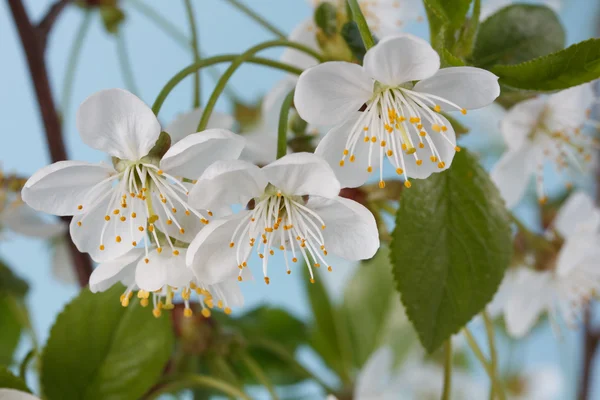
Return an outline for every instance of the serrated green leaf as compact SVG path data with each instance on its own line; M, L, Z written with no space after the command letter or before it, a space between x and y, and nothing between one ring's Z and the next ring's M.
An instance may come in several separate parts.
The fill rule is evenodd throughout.
M552 91L565 89L585 83L600 78L600 39L591 39L573 45L561 51L523 63L509 66L499 65L493 67L489 70L500 77L500 83L518 89L541 91Z
M23 280L14 274L8 266L4 262L0 261L0 293L5 293L14 295L18 297L22 297L25 296L29 288L27 283Z
M405 316L391 276L391 265L389 259L389 251L387 247L382 247L373 259L361 263L345 288L342 309L345 315L352 342L354 365L357 369L361 368L375 351L383 345L390 345L393 349L397 360L401 359L416 341L416 335Z
M85 288L63 311L58 317L50 333L50 337L42 355L42 372L41 379L45 394L48 400L95 399L138 399L157 382L171 354L174 342L170 319L168 314L156 319L147 308L142 308L138 301L132 301L128 308L123 308L118 301L124 287L118 285L103 293L93 294Z
M413 180L413 187L405 191L401 199L391 246L391 258L398 289L408 316L415 328L424 347L430 352L436 350L445 340L458 331L476 315L491 300L499 285L512 256L512 239L508 213L497 189L474 157L464 150L455 156L451 166L447 171L433 175L425 180Z
M517 4L502 9L482 23L477 37L473 54L473 63L477 66L484 68L497 64L508 65L520 63L561 50L565 47L565 32L555 12L546 6Z
M22 321L19 315L17 314L18 310L15 306L16 299L10 295L4 294L0 294L0 365L11 365L14 361L13 356L20 339L22 330Z
M26 384L23 380L16 376L5 367L0 365L0 388L12 389L19 390L24 392L31 393L30 389L28 388Z

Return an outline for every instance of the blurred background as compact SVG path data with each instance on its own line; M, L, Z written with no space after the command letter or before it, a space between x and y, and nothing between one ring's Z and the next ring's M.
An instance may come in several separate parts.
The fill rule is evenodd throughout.
M120 4L125 16L118 35L107 33L98 13L91 13L89 29L82 41L82 49L72 82L72 98L64 111L64 135L70 159L96 162L106 158L103 154L82 144L75 126L75 114L78 106L87 96L102 89L118 87L131 89L148 104L152 103L165 82L193 60L191 52L157 27L143 11L146 3L187 35L189 31L183 1L124 0ZM41 122L23 51L6 2L0 0L0 48L2 55L0 70L0 113L3 129L0 159L4 172L27 176L50 163ZM0 257L31 285L27 299L38 340L43 343L57 314L79 291L77 284L57 280L51 265L51 253L48 242L12 235L0 241ZM574 399L581 356L581 332L563 329L559 335L553 332L548 323L544 323L518 344L504 337L500 338L501 367L525 370L553 367L563 375L563 390L555 399ZM200 48L203 56L242 52L254 44L274 38L272 34L222 0L200 0L194 2L200 40ZM259 280L242 285L247 309L264 303L284 308L300 319L311 318L301 274L286 275L283 269L273 268L272 285L266 286ZM66 77L69 54L84 16L84 10L70 6L60 17L50 37L47 58L52 88L60 105ZM483 161L489 168L503 149L497 126L502 111L493 106L488 109L471 113L463 121L472 129L464 143L480 152ZM559 16L567 30L567 45L597 36L599 29L600 2L593 0L565 0ZM285 75L281 72L247 64L238 71L230 82L230 89L241 102L253 106ZM313 10L307 0L245 0L246 5L288 34L298 23L310 17ZM192 79L190 75L169 97L158 116L165 127L176 114L190 110L192 98ZM340 261L334 265L334 273L322 275L333 298L340 297L357 266ZM335 376L308 350L301 350L298 355L303 362L318 370L323 379L335 381ZM45 0L31 0L24 2L33 20L41 17L52 2ZM535 212L535 195L518 209L518 213L534 226L539 217ZM406 31L428 38L427 22L406 22ZM202 73L202 99L207 100L214 85L214 77L206 71ZM233 112L233 103L223 96L216 107L221 112ZM600 399L600 368L597 369L592 399ZM24 338L18 349L16 359L21 359L30 347ZM483 326L475 320L471 329L484 342ZM278 60L282 49L264 51L265 56ZM474 374L487 386L487 376L475 366Z

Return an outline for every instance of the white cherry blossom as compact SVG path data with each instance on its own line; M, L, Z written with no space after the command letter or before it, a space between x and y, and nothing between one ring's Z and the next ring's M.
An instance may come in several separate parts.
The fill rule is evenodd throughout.
M154 226L167 235L167 243L174 255L175 250L169 237L189 242L211 213L190 207L187 199L190 183L183 182L183 178L195 179L215 160L237 158L243 149L243 140L233 133L222 129L214 129L187 136L176 143L160 158L149 153L157 141L161 132L159 123L149 107L131 93L118 89L100 91L86 99L77 112L77 126L83 141L93 148L104 151L113 157L114 167L103 163L95 164L77 161L61 161L41 169L28 180L22 191L23 200L34 209L56 215L73 215L70 230L74 242L80 251L87 252L97 262L113 260L123 255L143 242L147 253L152 242L161 247Z
M541 96L518 103L509 110L501 124L501 130L508 148L507 152L502 156L491 172L491 177L499 188L509 207L513 207L521 200L533 176L536 176L536 188L539 200L544 203L547 199L544 187L543 167L546 162L552 162L560 174L572 175L585 170L592 159L591 152L598 143L581 131L588 118L590 109L595 101L593 90L591 84L585 84L550 95Z
M265 282L269 283L267 271L269 260L278 251L283 253L288 273L290 273L290 258L293 263L303 259L306 263L312 276L312 267L325 266L328 270L332 269L326 260L328 252L349 260L370 259L379 247L379 237L374 217L365 207L353 201L338 196L340 185L328 164L319 157L309 153L294 153L286 156L262 168L240 160L215 162L199 179L190 193L191 204L200 208L222 204L249 206L247 209L224 219L214 221L202 230L190 245L187 254L187 262L198 276L212 275L218 281L228 273L228 265L238 266L240 275L246 266L253 249L261 259Z
M500 93L497 77L488 71L471 67L440 68L440 57L426 41L408 34L385 38L366 53L363 66L345 62L327 62L304 71L300 77L295 94L295 105L301 117L311 124L336 125L319 144L316 153L329 161L343 187L354 187L362 185L373 171L379 167L380 186L384 188L383 173L383 159L387 158L398 174L404 176L406 186L410 187L409 178L425 178L432 174L449 168L455 153L459 150L451 124L440 113L444 111L459 111L466 115L467 109L481 108L491 103Z

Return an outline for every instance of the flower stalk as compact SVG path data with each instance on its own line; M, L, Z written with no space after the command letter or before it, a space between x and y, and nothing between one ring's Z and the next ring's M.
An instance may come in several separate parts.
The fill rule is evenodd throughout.
M286 154L287 148L287 137L288 123L289 111L293 103L294 93L293 89L286 97L283 102L281 108L278 129L277 154L276 158L278 159L282 157Z
M348 3L352 12L352 18L356 23L358 27L360 34L366 50L368 50L375 45L375 43L365 18L359 5L357 0L348 0Z

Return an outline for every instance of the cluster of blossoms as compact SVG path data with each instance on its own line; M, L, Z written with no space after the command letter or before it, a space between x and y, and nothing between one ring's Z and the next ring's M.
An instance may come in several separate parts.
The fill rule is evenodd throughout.
M154 112L131 93L117 89L101 91L84 100L77 113L77 127L85 144L110 154L113 164L62 161L41 169L28 180L22 191L23 200L36 210L62 216L73 216L70 227L71 237L80 251L87 252L98 265L90 280L91 291L102 291L119 281L126 286L120 302L126 307L136 291L143 307L151 304L156 317L165 309L171 309L176 293L185 302L185 316L192 316L190 301L195 291L206 317L214 305L228 312L243 301L237 282L251 278L248 266L253 253L259 257L265 282L269 284L268 263L280 251L289 274L294 263L304 262L314 281L313 268L332 269L328 253L350 260L369 259L379 249L379 236L375 219L369 210L357 202L339 196L341 188L363 185L374 168L381 168L385 156L410 187L409 178L423 178L449 167L457 148L453 128L440 112L477 108L489 104L500 94L496 76L488 72L470 67L441 69L438 55L427 42L407 34L386 38L366 53L364 67L344 62L328 62L306 70L297 81L295 104L299 115L310 124L333 126L315 153L293 153L258 168L243 155L247 140L229 130L232 121L215 114L208 130L194 133L201 109L180 117L163 132ZM380 188L385 185L380 171Z

